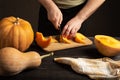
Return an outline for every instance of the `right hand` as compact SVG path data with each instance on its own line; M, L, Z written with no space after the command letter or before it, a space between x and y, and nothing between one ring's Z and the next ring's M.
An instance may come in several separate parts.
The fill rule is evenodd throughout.
M47 13L48 17L48 20L52 22L52 23L56 29L59 29L60 24L62 23L63 17L62 13L58 7L56 6L57 7L52 7L52 8L48 10L48 15Z

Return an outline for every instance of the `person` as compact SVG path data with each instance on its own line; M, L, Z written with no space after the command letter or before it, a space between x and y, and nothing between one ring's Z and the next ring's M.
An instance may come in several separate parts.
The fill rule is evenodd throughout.
M40 4L39 16L39 20L38 31L43 33L46 36L53 35L57 35L61 34L65 37L67 37L71 38L75 36L75 35L80 29L83 23L87 19L103 4L105 0L38 0L38 1ZM61 29L62 31L58 30Z

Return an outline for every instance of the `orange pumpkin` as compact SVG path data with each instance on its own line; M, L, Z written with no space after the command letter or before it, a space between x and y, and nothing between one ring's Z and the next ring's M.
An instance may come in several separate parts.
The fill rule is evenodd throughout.
M34 32L33 32L31 24L27 21L23 19L12 17L14 16L9 16L11 17L6 17L1 20L0 23L0 48L7 47L13 47L21 51L24 51L29 48L29 47L33 41L34 37Z

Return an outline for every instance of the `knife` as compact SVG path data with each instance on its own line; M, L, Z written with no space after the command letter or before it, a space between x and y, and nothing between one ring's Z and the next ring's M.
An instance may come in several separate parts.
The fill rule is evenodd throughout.
M60 37L62 36L62 29L60 24L59 27L58 25L60 36L59 34L59 39L60 41ZM62 37L61 39L63 39Z

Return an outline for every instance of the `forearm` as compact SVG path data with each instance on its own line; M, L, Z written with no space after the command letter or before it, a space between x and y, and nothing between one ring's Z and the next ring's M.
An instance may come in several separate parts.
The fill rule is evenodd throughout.
M45 7L47 11L53 8L57 7L55 3L51 0L38 0L39 3Z
M102 5L105 0L88 0L88 1L85 6L84 6L82 10L80 10L76 16L78 18L82 21L80 22L83 22L90 16Z

